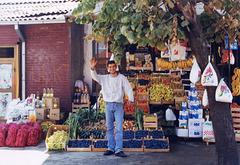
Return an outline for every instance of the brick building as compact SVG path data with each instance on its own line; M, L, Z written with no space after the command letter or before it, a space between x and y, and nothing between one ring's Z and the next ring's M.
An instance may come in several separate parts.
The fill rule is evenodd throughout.
M76 80L84 80L91 86L92 81L86 68L91 67L85 61L89 60L92 56L92 41L84 41L84 37L91 29L89 25L77 25L74 23L69 23L64 16L75 8L79 2L78 0L40 0L36 1L32 0L1 0L0 5L0 70L0 82L1 80L1 74L4 75L3 68L9 65L12 70L11 77L12 75L12 87L10 88L0 86L0 97L5 93L11 94L13 98L19 98L24 99L32 93L39 91L41 97L42 95L43 88L53 88L55 96L60 98L60 107L66 111L71 111L71 105L74 88L74 84Z

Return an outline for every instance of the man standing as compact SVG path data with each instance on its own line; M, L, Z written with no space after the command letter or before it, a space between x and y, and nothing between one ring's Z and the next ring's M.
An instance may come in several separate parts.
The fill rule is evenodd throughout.
M124 154L122 150L123 148L123 119L124 115L123 106L123 102L124 92L128 95L129 99L127 103L129 106L134 100L132 89L130 84L125 76L121 74L117 73L116 68L117 70L117 66L115 62L116 61L110 60L107 64L107 68L110 73L109 75L98 75L95 70L95 65L96 67L97 62L94 57L90 60L91 68L91 74L92 78L100 84L102 88L103 95L103 99L105 102L106 122L107 130L106 134L108 141L108 149L104 154L105 156L112 155L115 153L116 156L123 157L124 157L128 156ZM114 118L116 125L115 129L116 131L116 135L114 139Z

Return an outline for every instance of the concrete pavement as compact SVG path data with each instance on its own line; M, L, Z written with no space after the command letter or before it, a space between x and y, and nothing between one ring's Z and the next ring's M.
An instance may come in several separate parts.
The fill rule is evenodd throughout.
M182 165L213 165L216 159L215 152L215 144L211 144L208 146L200 140L188 140L178 139L174 141L170 141L170 153L159 153L137 152L124 152L129 156L126 158L119 158L114 155L108 156L103 156L103 152L59 152L47 151L43 140L38 146L34 147L16 148L4 147L0 147L0 160L1 164L6 165L41 165L39 164L47 165L51 165L55 164L60 165L120 165L142 165ZM238 148L240 148L240 144L238 144Z

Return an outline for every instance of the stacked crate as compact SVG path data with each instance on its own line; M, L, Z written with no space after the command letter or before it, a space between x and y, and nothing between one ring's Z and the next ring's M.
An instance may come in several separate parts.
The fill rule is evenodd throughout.
M240 108L235 108L231 107L231 111L233 119L233 124L235 135L236 141L240 141Z

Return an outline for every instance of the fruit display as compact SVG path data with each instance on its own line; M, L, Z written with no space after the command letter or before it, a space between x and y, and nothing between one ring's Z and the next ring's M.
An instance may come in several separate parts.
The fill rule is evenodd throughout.
M145 114L149 114L150 110L148 105L144 106L139 106L139 109L143 111Z
M47 142L50 143L63 143L67 140L68 136L68 133L66 131L62 130L57 130L57 131L52 134L54 135L51 135L48 139L47 137Z
M148 130L137 130L139 131L135 131L135 138L137 139L146 138L148 136L149 132Z
M143 145L143 141L141 140L124 140L123 143L123 148L141 148Z
M123 123L123 130L127 130L125 131L130 130L135 130L136 129L135 126L135 121L131 120L124 120Z
M109 142L106 140L96 140L98 141L93 141L93 144L94 148L108 148L107 143Z
M137 86L137 94L146 94L147 92L147 86L139 86L141 85Z
M134 139L134 131L130 130L126 130L128 131L123 131L123 139Z
M144 140L144 146L148 149L167 149L169 145L168 142L169 141L157 140L151 139L149 140Z
M158 85L152 85L149 89L150 93L149 95L150 101L160 101L162 99L165 101L173 101L174 97L173 99L173 90L170 86L163 84L158 84L160 85L156 84Z
M99 109L101 112L105 112L105 103L102 96L101 98L100 96L99 103Z
M105 119L103 119L97 122L93 122L83 123L82 129L86 131L90 131L91 129L96 130L106 131L107 130L106 126L106 122Z
M81 139L90 139L90 136L94 138L95 139L104 139L106 135L106 132L102 130L93 130L93 129L89 131L79 131L78 134L78 138Z
M126 112L135 112L135 110L136 106L133 104L130 105L124 104L124 109L123 107L125 113Z
M68 143L68 147L71 148L89 148L90 145L91 147L92 141L93 140L70 140Z
M149 131L149 136L153 138L157 138L158 139L163 138L163 131L161 130L151 130L153 131Z
M169 62L160 58L159 58L157 62L157 64L160 69L164 69L171 70L171 69L176 70L177 68L180 69L187 69L187 68L192 66L193 64L193 58L190 58L187 60L175 62Z
M171 83L171 87L174 89L183 89L183 87L182 83Z
M234 75L232 77L232 84L231 82L232 87L232 91L233 91L232 95L235 96L239 96L240 94L240 69L239 68L235 68L234 71Z

